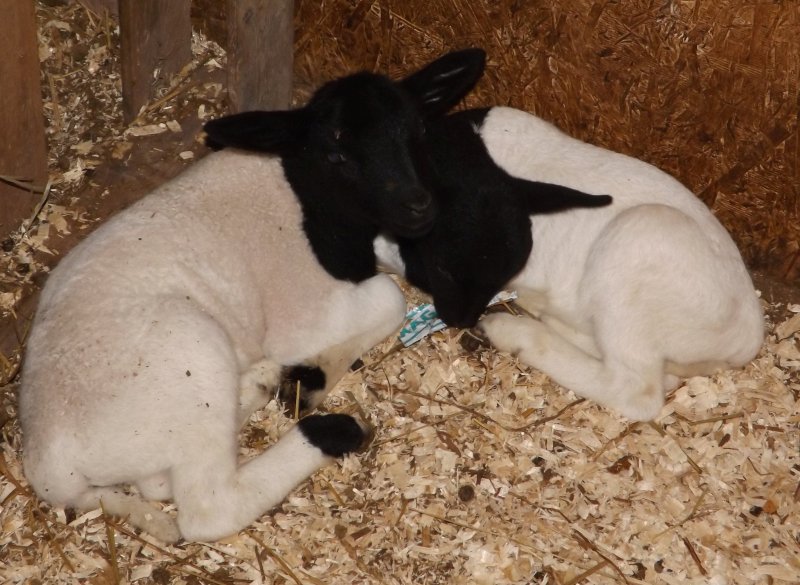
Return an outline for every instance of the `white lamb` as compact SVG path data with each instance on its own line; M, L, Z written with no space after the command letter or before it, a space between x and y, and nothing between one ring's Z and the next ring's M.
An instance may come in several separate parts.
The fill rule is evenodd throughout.
M37 494L53 505L89 509L100 505L163 540L212 540L235 533L285 498L289 491L330 459L357 449L365 435L352 416L307 416L270 449L242 465L237 462L237 435L241 422L267 401L285 366L308 362L322 368L327 391L357 357L395 330L405 314L404 296L387 275L376 275L371 241L380 229L409 237L429 229L436 210L418 175L414 147L422 132L422 117L442 114L468 91L483 71L484 55L478 50L446 55L400 83L364 72L323 85L305 108L286 112L256 112L223 118L208 125L209 136L217 145L256 147L272 156L228 149L210 155L99 228L62 261L47 281L27 346L19 402L26 475ZM178 504L177 523L144 500L169 498ZM127 493L125 485L135 485L141 495ZM324 392L316 392L311 405L322 399Z

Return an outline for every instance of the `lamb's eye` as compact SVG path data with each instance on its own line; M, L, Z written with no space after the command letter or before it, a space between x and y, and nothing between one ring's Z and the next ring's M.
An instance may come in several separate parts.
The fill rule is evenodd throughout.
M340 152L330 152L327 156L328 161L333 164L341 164L347 161L345 155Z

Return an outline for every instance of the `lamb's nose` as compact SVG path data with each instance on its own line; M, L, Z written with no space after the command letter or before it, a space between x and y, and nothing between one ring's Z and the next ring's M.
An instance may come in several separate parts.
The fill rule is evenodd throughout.
M405 203L404 206L415 215L423 215L430 210L432 202L431 198L426 194L420 194Z

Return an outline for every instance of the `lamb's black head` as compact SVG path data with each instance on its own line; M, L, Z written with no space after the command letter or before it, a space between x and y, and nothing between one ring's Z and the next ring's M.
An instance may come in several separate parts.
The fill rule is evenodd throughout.
M383 76L370 73L360 73L326 84L315 94L306 109L312 122L307 126L307 137L300 155L286 154L283 162L289 179L296 190L310 193L319 187L305 183L309 178L326 190L314 196L313 207L319 203L318 197L323 196L335 207L325 211L344 214L349 224L368 226L406 237L414 237L425 233L432 227L436 208L427 184L423 142L425 129L422 113L412 95L399 84Z
M379 230L403 237L418 237L432 227L436 208L427 183L423 143L426 119L443 114L454 105L472 88L483 72L485 56L482 50L471 49L448 54L399 82L373 73L359 73L327 83L316 92L305 107L290 111L241 113L209 122L205 127L211 145L235 147L281 155L287 178L300 198L306 217L318 215L329 221L340 221L357 230L367 229L371 239Z

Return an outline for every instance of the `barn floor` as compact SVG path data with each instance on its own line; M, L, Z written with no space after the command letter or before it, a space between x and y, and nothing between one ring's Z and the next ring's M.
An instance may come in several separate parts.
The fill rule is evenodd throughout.
M2 261L3 383L0 402L0 582L18 584L234 584L239 583L310 584L388 583L407 584L747 584L798 583L800 572L800 292L763 278L757 280L768 316L769 336L759 357L742 370L689 380L671 396L659 418L651 424L631 423L554 385L544 376L493 350L475 345L468 332L447 329L402 350L390 339L365 357L365 367L347 376L325 404L325 410L357 413L374 426L377 436L366 451L322 470L294 491L287 501L240 534L218 543L165 546L96 511L81 515L42 504L27 487L20 465L20 430L14 414L19 351L46 267L100 220L203 155L195 136L203 119L218 113L224 55L198 37L195 47L196 67L130 130L120 124L114 52L105 40L114 37L113 27L73 5L39 9L43 55L51 93L47 108L56 185L35 221L6 246ZM242 434L242 459L263 450L292 424L275 401L254 416ZM298 96L313 81L301 80Z

